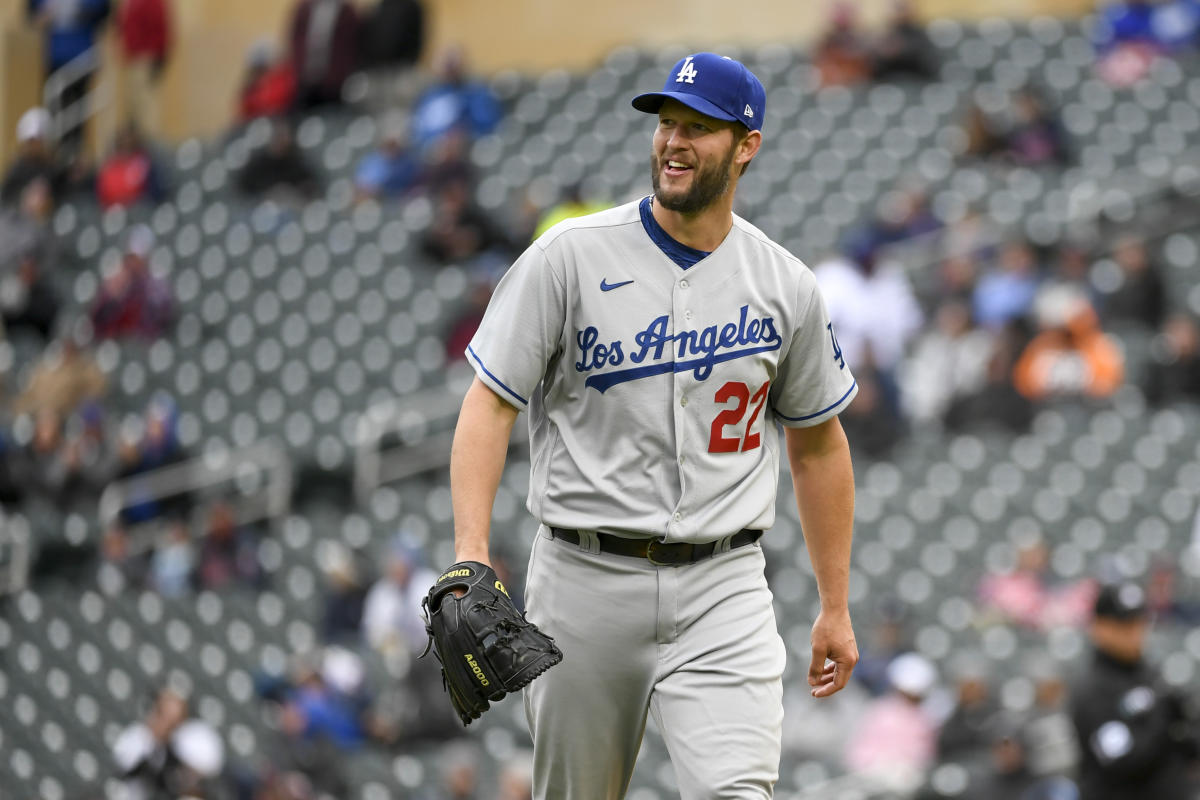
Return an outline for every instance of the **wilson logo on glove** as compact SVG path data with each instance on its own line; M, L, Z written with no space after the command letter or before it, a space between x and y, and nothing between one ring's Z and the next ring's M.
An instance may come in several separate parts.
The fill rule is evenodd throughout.
M517 691L562 660L563 655L552 639L527 620L516 608L494 570L481 562L463 562L449 566L423 600L428 643L423 656L432 649L442 666L443 684L464 726L490 708L490 702L502 699L507 693Z

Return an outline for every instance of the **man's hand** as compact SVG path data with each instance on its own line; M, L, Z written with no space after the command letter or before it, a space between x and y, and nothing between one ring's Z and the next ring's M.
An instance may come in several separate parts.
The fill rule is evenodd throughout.
M818 698L831 696L845 687L859 657L848 609L837 611L822 610L814 623L811 636L812 656L808 676L812 696Z

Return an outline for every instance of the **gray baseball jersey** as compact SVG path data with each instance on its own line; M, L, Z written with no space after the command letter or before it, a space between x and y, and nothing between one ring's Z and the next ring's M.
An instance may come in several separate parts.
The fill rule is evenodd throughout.
M501 280L466 354L480 379L510 404L530 411L531 450L530 513L549 526L632 535L655 535L672 542L705 542L746 529L768 529L774 521L780 447L774 424L808 427L838 414L856 395L856 384L840 352L813 274L803 263L735 214L730 233L716 250L685 271L665 255L643 226L637 201L558 224L534 242Z

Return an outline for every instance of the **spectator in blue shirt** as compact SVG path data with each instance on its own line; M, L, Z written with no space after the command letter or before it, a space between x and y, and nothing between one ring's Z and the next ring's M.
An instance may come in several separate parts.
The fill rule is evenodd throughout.
M47 34L45 54L48 72L52 72L93 48L97 32L111 11L109 0L28 0L28 14L33 23Z
M417 186L420 175L419 163L403 132L394 127L385 133L378 148L368 154L360 161L355 174L355 187L358 198L393 199L402 196Z
M451 49L444 54L439 65L439 81L428 88L417 99L413 107L412 130L413 141L421 152L428 152L441 139L455 130L463 130L473 139L495 131L503 113L499 101L486 84L468 79L464 56L459 49Z
M1002 250L997 267L982 276L976 286L973 297L973 309L975 320L980 326L991 329L999 329L1009 322L1024 317L1030 310L1040 282L1035 257L1028 244L1019 241L1008 243Z

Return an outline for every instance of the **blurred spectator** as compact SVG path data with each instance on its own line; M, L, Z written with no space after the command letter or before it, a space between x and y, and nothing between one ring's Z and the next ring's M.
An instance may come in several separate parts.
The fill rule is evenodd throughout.
M1033 774L1029 766L1029 758L1032 752L1015 720L999 719L990 727L989 734L990 768L972 790L970 796L975 800L1079 800L1079 791L1072 782L1062 777L1043 778Z
M892 388L891 377L881 373L875 366L868 349L866 359L856 367L855 374L859 391L857 396L841 415L841 421L853 449L872 458L883 458L900 439L904 432L904 420L884 386Z
M150 561L149 577L152 587L161 594L168 597L182 597L190 591L193 585L193 577L196 566L196 557L190 533L186 524L182 519L174 519L169 521L167 526L155 548Z
M361 59L362 66L369 68L392 67L411 67L417 64L425 44L425 10L420 0L377 0L376 4L367 14L362 26Z
M296 771L277 771L272 769L259 782L253 796L253 800L317 800L318 796L316 789L306 775Z
M64 419L87 401L101 399L105 394L107 383L106 376L85 348L91 337L85 322L65 332L48 346L33 371L25 388L13 404L13 412L17 414L50 411Z
M1196 766L1199 749L1197 722L1184 699L1168 686L1144 659L1144 647L1148 624L1145 593L1134 583L1105 586L1096 599L1089 635L1094 649L1092 661L1085 675L1073 688L1071 702L1072 715L1082 751L1079 776L1081 795L1088 800L1125 800L1132 797L1159 798L1185 798L1193 795L1195 784L1188 771Z
M872 76L874 80L883 82L904 79L932 80L936 76L936 67L932 58L934 49L925 32L924 27L916 16L914 4L911 0L893 0L891 15L882 34L876 42L873 51Z
M1011 126L1005 135L1005 155L1015 164L1025 166L1039 166L1051 164L1064 164L1068 162L1069 154L1065 133L1055 116L1046 107L1044 100L1030 89L1024 89L1016 93L1012 101L1014 118Z
M214 728L200 719L190 718L187 698L174 688L163 688L154 696L153 704L143 720L127 727L116 737L112 752L119 772L120 796L128 800L154 800L165 797L176 798L211 797L216 779L222 772L225 759L223 742Z
M1195 319L1183 313L1177 313L1169 318L1152 344L1151 357L1145 389L1146 398L1154 405L1162 405L1177 401L1200 402L1200 328Z
M322 618L322 635L325 642L334 643L356 641L360 636L366 591L352 556L344 547L339 546L331 554L323 565L326 584L324 607Z
M1113 341L1100 330L1096 315L1086 298L1080 291L1064 286L1039 298L1037 313L1041 333L1034 337L1018 360L1014 370L1014 385L1021 394L1034 402L1066 397L1108 397L1118 389L1124 378L1123 356Z
M54 202L61 200L66 183L66 171L58 159L55 145L52 138L50 114L43 108L32 108L25 112L18 121L16 132L18 147L14 158L5 175L0 192L0 204L11 205L17 203L27 185L37 179L43 179L49 185Z
M437 576L419 563L419 551L398 540L393 542L388 553L386 573L374 583L367 594L363 616L363 632L370 646L386 655L394 654L403 659L407 656L414 656L422 651L428 638L421 615L421 601Z
M975 101L969 106L964 123L967 140L965 154L973 158L993 160L1024 166L1037 166L1067 163L1070 156L1066 134L1054 113L1047 108L1044 99L1031 89L1025 88L1014 93L1009 104L1009 118L992 118Z
M277 117L273 120L271 136L266 146L252 154L237 177L237 187L243 194L259 199L274 199L287 204L299 203L314 198L319 192L319 182L315 171L305 158L294 140L290 123L284 118Z
M818 74L821 87L857 85L864 82L871 76L872 60L870 44L858 29L855 4L840 0L833 5L827 29L816 43L813 54L813 62Z
M866 232L867 240L858 247L873 250L932 232L941 228L943 223L931 212L928 193L925 186L910 184L897 190L885 193L878 203L876 217Z
M1027 762L1032 775L1042 777L1074 775L1078 764L1079 748L1067 707L1067 685L1056 667L1049 664L1039 664L1029 671L1034 683L1034 703L1024 720L1022 737L1027 747Z
M982 389L986 383L987 364L994 346L994 337L990 332L972 326L969 306L960 299L945 302L937 309L934 326L919 337L910 357L905 361L900 380L901 395L907 416L917 422L941 422L956 400L973 395Z
M44 342L50 339L61 308L61 303L48 274L42 263L43 254L37 249L30 249L20 254L13 266L0 269L0 317L6 330L10 333L20 329L28 330L35 334Z
M442 264L458 263L482 259L478 267L487 273L487 260L503 260L511 245L491 216L475 205L468 185L460 181L452 181L444 185L435 195L433 221L425 233L422 242L422 249L427 256Z
M412 110L412 140L420 152L427 153L433 151L439 141L452 132L462 132L471 140L492 132L499 124L503 111L498 100L487 85L468 77L465 56L461 49L452 47L443 52L439 58L436 81L417 97Z
M871 696L881 696L891 689L886 670L895 657L910 649L903 609L893 600L885 600L881 605L875 623L860 645L860 658L852 675L857 681L866 687Z
M110 0L27 0L29 17L36 27L43 32L45 38L44 53L47 77L64 66L92 50L99 32L111 11ZM65 85L57 102L57 109L64 110L70 108L87 94L93 71L83 69L75 79ZM78 150L81 140L82 130L82 126L65 130L62 143L72 150Z
M1132 85L1143 77L1155 59L1162 54L1188 47L1194 47L1200 24L1200 11L1193 0L1128 0L1106 4L1097 14L1093 37L1098 57L1096 68L1101 77L1118 86Z
M239 586L250 588L262 588L265 576L258 555L258 538L251 528L237 523L230 503L222 501L214 504L209 509L204 534L200 542L196 571L197 589L219 591Z
M294 69L290 61L278 57L275 46L270 40L256 42L248 54L238 104L238 116L241 123L260 117L276 117L287 113L295 102L296 80Z
M1200 603L1196 598L1188 596L1186 585L1180 585L1177 563L1170 557L1158 556L1152 564L1147 589L1147 608L1149 616L1155 624L1170 625L1193 626L1200 623Z
M350 651L340 648L329 648L322 654L320 666L303 670L286 700L284 712L284 730L295 740L302 742L328 742L341 751L356 750L365 743L367 733L363 718L367 704L363 688L364 671L360 659Z
M122 432L118 442L118 454L120 462L119 477L129 478L186 460L188 454L178 439L178 413L174 400L164 392L159 391L152 397L142 418ZM163 514L173 514L182 518L188 507L187 497L183 495L161 498L152 497L139 482L133 482L128 489L127 505L123 512L124 521L131 523L145 521Z
M960 254L947 257L937 268L937 291L939 296L949 301L962 301L970 305L979 269L977 261L973 254Z
M610 204L588 201L583 198L582 185L577 183L567 188L561 201L543 214L537 221L532 237L536 239L556 224L565 220L598 212L608 208Z
M1114 287L1101 287L1103 318L1106 324L1118 322L1136 322L1151 328L1159 328L1167 313L1167 291L1160 266L1149 258L1143 239L1135 234L1127 234L1118 238L1113 247L1113 259L1120 269L1120 278Z
M345 0L299 0L294 10L290 26L291 61L294 67L297 80L296 104L299 109L306 110L329 104L341 104L342 85L357 66L358 51L359 19L354 6Z
M152 136L160 131L159 106L159 82L168 57L171 36L168 3L164 0L123 0L117 22L124 65L124 90L132 123L140 130Z
M143 202L159 203L165 198L165 191L158 168L151 152L137 127L131 123L123 127L117 134L111 154L99 165L96 176L96 189L97 199L103 209L113 206L128 206Z
M1029 313L1039 284L1038 266L1033 249L1025 241L1013 240L1003 246L996 267L985 273L977 282L973 296L973 311L976 322L983 327L996 329Z
M476 171L469 157L470 139L463 130L452 130L439 140L425 158L425 184L429 194L433 196L439 195L445 188L460 184L469 188L475 186L477 181Z
M1013 371L1022 343L1028 338L1014 322L1000 330L994 339L993 348L987 360L985 384L978 392L961 396L953 400L945 416L946 427L953 431L994 427L1014 432L1029 430L1034 413L1032 402L1017 392L1012 379Z
M479 781L478 768L480 761L480 754L477 747L467 742L448 745L443 751L440 758L438 785L429 800L484 800L484 796L479 793L478 785Z
M888 676L894 691L872 701L865 710L855 735L851 739L845 755L846 766L854 772L868 776L892 791L907 792L919 786L926 770L933 762L936 751L937 724L921 704L937 682L937 673L933 664L923 656L910 651L895 658L888 667Z
M148 577L150 568L150 554L142 548L135 546L127 530L120 521L116 520L105 529L100 541L101 572L112 569L119 577L120 585L132 588L140 588L144 586Z
M909 341L920 328L923 316L905 272L899 263L878 260L878 244L869 236L853 238L846 248L846 255L818 265L814 271L827 305L834 335L846 364L857 373L871 363L877 369L881 403L896 417L899 413L899 400L895 382L897 370ZM881 314L875 310L887 308L889 313Z
M392 122L387 125L378 148L363 157L355 172L355 188L358 198L393 199L402 197L416 188L420 178L420 162L408 142L403 128L397 123Z
M1005 149L1005 141L992 120L977 102L972 101L967 110L964 121L964 131L966 135L965 155L976 159L989 159L1001 155Z
M50 217L53 211L53 199L51 186L45 178L39 176L28 182L19 194L19 203L11 207L0 207L0 275L6 276L16 271L24 259L31 254L38 265L50 269L54 268L55 240L50 229Z
M1069 241L1060 245L1056 250L1050 279L1045 285L1050 287L1062 285L1072 287L1086 294L1091 302L1098 307L1096 294L1089 275L1091 265L1089 251L1079 243Z
M166 280L153 274L149 265L149 257L155 243L155 236L148 226L140 224L131 229L121 262L102 282L91 307L91 320L96 338L113 338L136 337L148 340L157 339L165 333L174 320L174 302L170 286Z
M956 669L956 705L939 730L937 742L938 759L944 761L948 760L969 761L986 752L991 742L991 726L994 722L997 708L992 699L986 669L982 663L965 661Z
M1039 538L1031 538L1017 546L1016 565L1010 570L989 573L982 578L979 588L980 603L985 611L1003 620L1035 629L1047 629L1059 626L1082 626L1086 620L1095 594L1095 585L1089 580L1056 583L1050 570L1048 546Z
M26 498L34 497L44 502L55 504L66 480L66 471L62 462L62 417L51 409L40 409L34 415L32 433L27 444L18 452L16 477L23 494Z
M99 406L87 404L81 413L65 421L55 409L43 408L35 414L33 437L17 462L18 479L23 484L27 497L35 497L62 510L92 514L101 491L115 477L117 464L114 447L106 435Z
M467 296L465 306L450 323L444 337L446 356L448 362L466 359L466 349L481 323L494 288L492 282L485 280L475 280Z
M520 751L510 756L500 771L497 800L532 800L533 762L532 752L527 751Z

